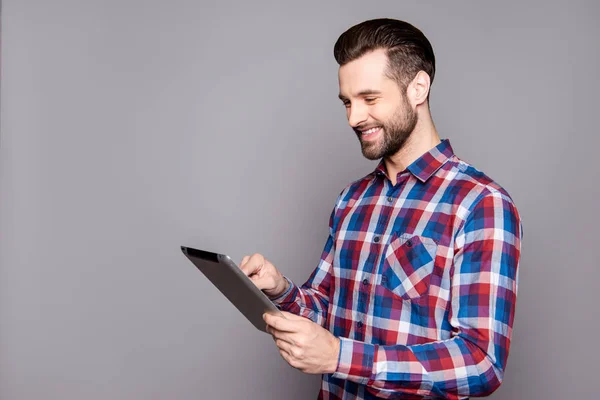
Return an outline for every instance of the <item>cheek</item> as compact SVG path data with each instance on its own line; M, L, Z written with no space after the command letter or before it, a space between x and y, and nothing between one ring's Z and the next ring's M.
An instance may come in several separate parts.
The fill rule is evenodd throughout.
M387 123L393 118L394 114L394 109L388 105L384 104L379 104L371 107L369 111L370 116L375 120L382 123Z

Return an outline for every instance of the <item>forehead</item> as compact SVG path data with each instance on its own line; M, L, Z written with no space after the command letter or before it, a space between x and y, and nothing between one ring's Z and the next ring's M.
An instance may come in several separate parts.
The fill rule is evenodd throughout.
M366 54L340 67L338 72L338 76L341 96L348 98L366 90L384 90L395 82L386 76L387 64L387 56L384 49L379 49Z

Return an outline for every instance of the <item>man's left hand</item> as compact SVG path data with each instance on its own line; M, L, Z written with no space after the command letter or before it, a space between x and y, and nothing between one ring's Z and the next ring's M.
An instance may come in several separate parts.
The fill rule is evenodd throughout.
M321 326L306 318L282 311L284 317L264 313L263 318L267 324L267 332L272 335L282 357L293 367L307 373L314 374L331 373L336 372L340 348L340 340Z

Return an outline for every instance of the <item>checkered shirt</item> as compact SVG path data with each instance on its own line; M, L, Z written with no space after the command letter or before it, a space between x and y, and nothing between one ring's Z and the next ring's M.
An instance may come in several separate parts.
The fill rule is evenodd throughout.
M397 185L392 185L382 161L370 175L348 185L339 195L329 222L329 234L319 265L301 287L291 282L288 291L272 301L282 309L306 317L323 326L340 339L340 351L336 373L323 375L319 399L424 398L464 399L470 396L484 396L494 391L501 383L510 347L517 289L522 232L521 219L513 202L506 191L484 174L455 156L448 140L444 140L397 175Z

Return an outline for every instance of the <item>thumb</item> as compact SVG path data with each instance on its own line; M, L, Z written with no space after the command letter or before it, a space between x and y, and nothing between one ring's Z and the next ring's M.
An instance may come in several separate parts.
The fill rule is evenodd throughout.
M306 320L307 318L301 316L295 315L297 314L290 313L286 311L281 311L285 318L291 320Z

